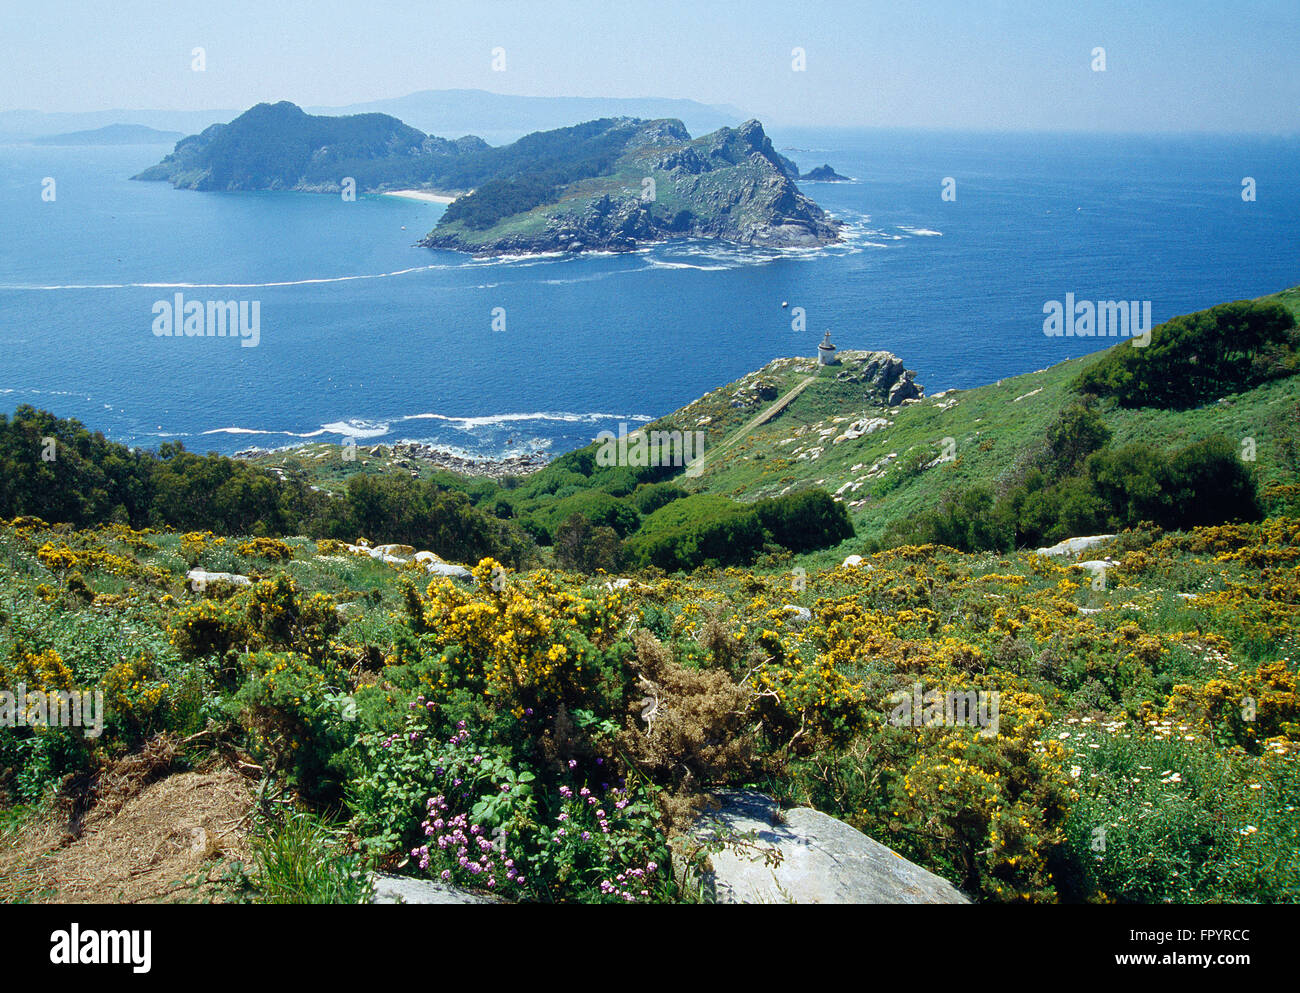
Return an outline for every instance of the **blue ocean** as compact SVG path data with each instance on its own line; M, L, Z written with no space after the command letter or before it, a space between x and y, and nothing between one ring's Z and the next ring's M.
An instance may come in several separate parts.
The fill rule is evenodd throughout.
M378 196L196 193L127 179L171 150L167 147L83 148L0 145L0 411L31 403L137 447L176 439L199 452L281 447L309 440L426 441L470 456L573 449L602 430L659 416L782 355L812 355L826 330L840 348L888 349L902 356L928 392L968 387L1033 370L1112 342L1043 335L1043 306L1050 300L1150 300L1155 322L1228 300L1257 296L1300 283L1300 142L1293 138L1087 136L790 130L771 133L776 146L806 170L827 162L852 183L804 183L801 189L847 225L845 243L816 251L770 252L711 243L675 243L625 255L481 260L414 247L445 209L435 204ZM258 303L258 346L243 347L239 338L155 336L156 303L184 299ZM940 197L945 176L955 180L955 200ZM1255 180L1256 200L1241 197L1245 177ZM796 307L806 312L806 328L791 326Z

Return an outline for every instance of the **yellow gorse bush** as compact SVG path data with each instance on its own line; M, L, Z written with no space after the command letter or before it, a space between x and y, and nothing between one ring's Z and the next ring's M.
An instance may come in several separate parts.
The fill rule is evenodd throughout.
M499 562L485 558L472 571L476 585L469 590L448 580L437 580L428 585L423 603L423 622L440 645L459 647L458 660L466 676L481 683L485 694L502 698L517 716L523 716L523 699L570 700L582 692L584 680L590 676L588 646L603 647L613 641L627 614L619 592L594 594L563 589L547 571L510 579Z

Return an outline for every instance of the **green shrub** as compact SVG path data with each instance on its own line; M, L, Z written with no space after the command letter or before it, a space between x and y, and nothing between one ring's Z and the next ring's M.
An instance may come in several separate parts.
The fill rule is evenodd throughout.
M1229 394L1244 391L1269 380L1294 374L1300 367L1296 349L1300 341L1293 314L1277 302L1236 301L1184 316L1176 317L1153 329L1149 344L1141 348L1131 341L1116 346L1076 380L1075 389L1117 399L1122 406L1182 409L1199 406Z

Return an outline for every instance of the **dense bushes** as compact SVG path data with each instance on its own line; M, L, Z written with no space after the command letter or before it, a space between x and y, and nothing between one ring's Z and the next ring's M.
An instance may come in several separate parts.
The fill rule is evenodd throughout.
M809 489L782 497L759 501L755 506L760 521L775 542L794 552L801 552L833 545L854 535L854 529L846 509L822 489Z
M1238 301L1170 320L1152 330L1149 344L1140 348L1130 341L1117 346L1076 380L1076 389L1116 399L1122 406L1184 409L1205 404L1228 394L1244 391L1274 378L1290 375L1300 370L1296 348L1300 341L1294 316L1281 304Z
M80 423L21 405L11 420L0 414L0 517L38 516L45 520L81 526L112 522L132 525L263 536L305 534L353 541L358 535L433 549L446 558L473 562L491 554L512 565L524 564L534 556L533 543L519 529L472 505L469 496L431 481L418 482L406 477L353 475L341 499L314 490L303 478L281 478L248 463L214 454L201 456L186 451L181 443L164 443L157 454L132 450L85 430Z
M666 571L689 570L705 565L726 565L750 560L761 551L764 539L763 528L758 514L753 507L708 494L701 494L678 500L662 508L647 518L642 528L628 543L629 556L636 565L654 566Z
M623 561L622 547L617 533L610 527L593 527L591 522L581 514L575 513L556 529L553 548L556 561L561 567L589 574L602 570L609 572L617 570Z
M652 565L668 571L689 570L706 565L731 565L751 561L769 541L797 552L833 545L855 534L846 509L822 490L810 490L748 504L709 494L700 494L675 500L651 514L628 544L629 557L638 565Z
M943 544L964 550L990 549L1003 550L1054 542L1070 536L1125 529L1147 521L1171 530L1235 521L1257 521L1263 516L1254 481L1229 440L1218 436L1188 446L1169 456L1164 450L1139 442L1116 448L1102 448L1087 456L1078 472L1055 480L1039 467L1029 469L1022 481L997 495L983 486L947 496L937 509L918 514L894 526L888 535L891 544Z

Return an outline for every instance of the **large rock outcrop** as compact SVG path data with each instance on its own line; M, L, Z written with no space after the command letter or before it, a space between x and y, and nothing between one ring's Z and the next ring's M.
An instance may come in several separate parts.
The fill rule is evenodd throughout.
M897 406L906 401L923 399L924 390L915 380L915 373L905 367L902 359L888 351L869 351L847 350L838 352L839 365L843 367L835 374L838 381L854 384L862 384L867 392L882 400L889 406Z
M701 816L696 832L699 839L750 835L749 842L709 855L710 866L700 876L706 896L720 903L788 903L965 904L971 902L949 882L911 862L847 824L811 808L801 807L782 810L768 796L753 792L718 793L719 810ZM779 865L770 865L763 854L780 853ZM679 848L679 872L686 867Z

